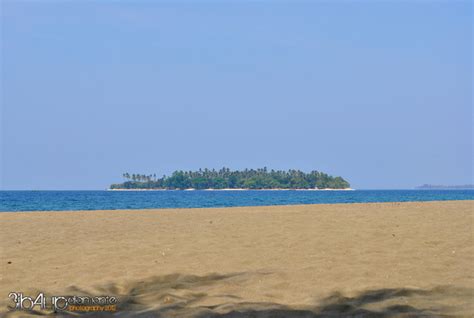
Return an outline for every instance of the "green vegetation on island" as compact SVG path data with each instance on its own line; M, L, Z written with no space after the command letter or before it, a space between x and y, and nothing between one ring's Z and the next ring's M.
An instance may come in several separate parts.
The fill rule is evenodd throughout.
M122 183L110 185L110 189L168 189L172 190L177 189L241 189L342 189L349 188L350 184L341 177L334 177L322 172L314 171L307 173L297 170L280 171L268 170L266 167L261 169L246 169L242 171L233 171L225 167L219 170L200 169L197 171L174 171L171 176L164 176L157 179L156 174L148 175L123 173L123 176L126 181Z

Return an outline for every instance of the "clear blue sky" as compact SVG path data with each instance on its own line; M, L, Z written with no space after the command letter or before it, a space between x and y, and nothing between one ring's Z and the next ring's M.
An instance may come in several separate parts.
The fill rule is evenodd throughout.
M370 1L303 2L283 1L231 1L225 4L214 1L31 1L3 1L1 9L2 30L1 109L2 189L105 189L110 183L120 181L122 172L167 174L176 169L220 168L224 165L234 169L264 167L279 169L296 168L308 171L314 169L345 177L356 188L411 188L422 183L463 184L472 182L473 7L471 1Z

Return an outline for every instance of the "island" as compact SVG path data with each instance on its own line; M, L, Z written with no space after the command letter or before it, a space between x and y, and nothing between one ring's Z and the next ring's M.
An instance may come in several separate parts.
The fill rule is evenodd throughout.
M298 170L291 169L286 171L280 170L269 170L265 167L260 169L231 170L225 167L219 170L201 169L197 171L175 171L169 176L164 175L157 178L156 174L145 175L125 173L122 175L125 181L121 183L111 185L109 190L247 190L297 190L310 189L314 190L321 189L327 190L350 189L350 184L340 176L334 177L322 172L316 171L312 171L308 173Z
M425 189L430 190L428 189L445 190L463 190L474 189L474 185L473 184L459 185L439 185L426 184L419 186L415 187L415 189Z

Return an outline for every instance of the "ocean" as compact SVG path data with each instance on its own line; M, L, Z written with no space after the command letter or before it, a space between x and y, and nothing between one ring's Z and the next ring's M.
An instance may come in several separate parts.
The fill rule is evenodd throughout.
M462 200L474 200L474 190L366 190L344 191L285 191L249 190L247 191L0 191L0 211L51 211L74 210L103 210L126 209L175 208L231 207L244 206L287 205L310 204L341 203L392 202Z

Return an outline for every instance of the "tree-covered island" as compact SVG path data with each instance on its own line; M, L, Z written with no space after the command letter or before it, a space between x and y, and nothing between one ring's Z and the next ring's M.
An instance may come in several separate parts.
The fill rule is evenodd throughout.
M156 174L148 175L123 173L125 181L122 183L110 185L110 190L129 189L166 189L170 190L185 189L194 189L198 190L207 189L346 189L350 187L349 183L341 177L334 177L322 172L314 171L307 173L297 170L282 171L268 170L266 167L261 169L246 169L241 171L231 170L225 167L219 170L200 169L197 171L174 171L171 176L164 176L157 179Z

